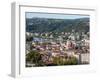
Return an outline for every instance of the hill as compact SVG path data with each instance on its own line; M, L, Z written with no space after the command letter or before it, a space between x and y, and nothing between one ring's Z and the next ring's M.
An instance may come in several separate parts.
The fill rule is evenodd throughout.
M89 18L85 18L73 19L56 19L42 18L29 18L31 19L27 18L26 21L26 31L29 32L34 32L32 33L37 32L41 32L39 33L48 32L71 32L72 30L73 29L78 32L83 32L81 31L88 32L89 32Z

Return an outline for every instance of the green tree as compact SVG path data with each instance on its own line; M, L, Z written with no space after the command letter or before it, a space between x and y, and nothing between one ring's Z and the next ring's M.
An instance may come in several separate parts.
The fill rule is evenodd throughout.
M78 61L76 57L71 57L67 59L62 57L54 57L53 59L53 63L57 65L74 65L78 64Z
M34 63L36 66L39 65L41 58L41 56L39 52L37 51L30 51L30 53L26 54L26 62Z
M70 58L66 60L64 64L67 65L74 65L78 64L78 62L77 58L73 56L74 57L70 57Z

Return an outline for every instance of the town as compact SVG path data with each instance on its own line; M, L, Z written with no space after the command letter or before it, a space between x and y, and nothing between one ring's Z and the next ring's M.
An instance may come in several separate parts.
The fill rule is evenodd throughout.
M45 32L41 33L37 32L31 33L33 32L26 32L26 65L27 67L42 66L48 66L65 65L74 65L87 64L91 63L89 62L90 52L90 43L89 36L90 38L89 32L78 32L73 30L70 32Z

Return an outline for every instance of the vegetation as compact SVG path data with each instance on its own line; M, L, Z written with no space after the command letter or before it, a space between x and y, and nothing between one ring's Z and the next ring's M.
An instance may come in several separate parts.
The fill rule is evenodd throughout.
M66 61L65 66L66 64L70 65L74 65L78 64L78 61L76 57L72 57Z
M54 64L59 65L74 65L78 64L78 61L76 57L72 57L68 59L67 59L60 57L55 57L54 60Z
M38 32L42 33L47 32L55 32L53 33L58 32L71 32L72 30L73 29L78 32L86 31L87 33L89 30L89 18L85 18L75 19L54 19L40 18L33 18L29 19L30 18L26 19L26 31L29 32Z
M30 53L26 54L26 63L29 62L30 62L36 65L37 67L37 65L41 65L42 64L41 57L41 56L38 51L31 51Z
M38 53L40 52L34 51L32 51L26 55L26 63L29 62L31 62L31 64L35 64L35 66L46 66L50 65L51 66L64 65L74 65L78 64L78 62L77 58L73 56L74 57L71 57L67 58L67 59L59 56L55 57L53 57L53 60L51 64L47 64L47 63L42 61L42 56ZM28 67L29 67L29 66L28 65Z

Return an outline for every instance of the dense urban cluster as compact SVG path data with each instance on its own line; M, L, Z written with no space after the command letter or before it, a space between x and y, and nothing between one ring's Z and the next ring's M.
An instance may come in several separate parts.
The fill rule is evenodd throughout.
M38 33L40 32L36 33L26 32L26 65L27 67L42 66L48 66L65 65L70 65L85 64L89 64L90 47L89 32L77 32L73 30L70 32L48 32Z

